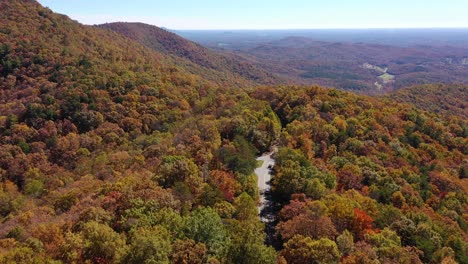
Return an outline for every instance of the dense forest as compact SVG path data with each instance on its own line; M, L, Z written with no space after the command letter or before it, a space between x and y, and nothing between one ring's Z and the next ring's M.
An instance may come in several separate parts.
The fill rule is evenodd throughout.
M111 30L82 25L39 5L35 0L5 0L0 5L0 263L291 263L468 263L467 220L468 122L465 114L449 116L423 110L409 102L401 104L389 98L374 98L316 86L258 86L263 83L233 75L218 74L192 62L185 62L163 50L157 51ZM274 234L280 246L265 245L265 227L258 216L257 162L255 157L268 150L273 144L278 146L273 169L272 194L279 206Z
M468 117L468 86L464 85L444 85L439 84L435 85L427 85L417 86L401 89L388 95L387 96L393 100L404 103L409 103L421 109L428 111L445 115L456 115L463 118Z

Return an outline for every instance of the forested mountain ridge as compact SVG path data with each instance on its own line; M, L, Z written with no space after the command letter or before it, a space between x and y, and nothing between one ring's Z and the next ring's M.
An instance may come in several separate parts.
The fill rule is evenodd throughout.
M445 115L456 115L464 118L468 118L468 86L464 85L447 85L437 84L435 85L428 85L416 86L402 89L388 95L388 97L398 102L409 103L414 105L421 109Z
M18 33L17 37L33 36L39 32L36 30L43 30L48 35L43 39L37 39L40 43L32 44L40 48L47 47L47 40L51 41L50 45L63 45L58 47L54 55L54 59L63 58L63 64L68 63L67 58L71 56L80 56L84 63L88 60L98 59L111 60L107 62L112 64L127 63L140 64L140 61L135 61L135 58L139 56L147 58L149 64L153 63L156 67L151 68L165 68L160 70L167 72L180 72L180 75L192 75L181 79L190 80L203 80L203 82L226 87L243 87L250 86L263 82L261 78L253 75L251 81L226 71L222 72L206 67L202 67L184 58L175 56L171 56L163 51L162 52L151 50L128 39L112 32L78 24L62 16L61 18L51 14L51 17L47 17L48 11L43 11L39 18L28 21L31 17L31 14L26 14L17 22L13 19L21 13L20 7L17 14L11 14L13 17L3 17L6 21L2 26L3 31L11 36ZM146 70L144 65L139 65L140 69L131 69L136 72ZM112 50L106 54L101 52L107 48ZM18 22L26 25L18 29ZM36 3L33 1L29 1L30 6ZM7 16L7 9L2 13ZM255 74L255 70L251 69L252 74ZM14 60L10 63L14 67ZM265 76L265 83L269 82ZM93 52L88 54L88 50ZM60 35L61 39L57 39Z
M141 23L129 23L118 22L98 25L98 27L109 29L132 39L148 47L164 54L169 54L189 61L197 65L217 72L218 75L227 75L239 79L245 79L253 82L253 84L274 84L285 83L286 81L266 71L256 67L241 57L230 53L219 53L183 38L173 33L158 27Z
M286 86L233 88L244 82L192 74L176 60L108 30L82 25L42 7L34 1L8 0L0 3L0 263L356 263L467 263L467 187L468 123L464 117L438 115L386 99L373 98L319 87ZM273 195L282 208L278 213L277 236L282 246L278 251L264 244L265 234L257 212L258 191L254 172L256 155L268 149L274 141L279 146L272 184Z

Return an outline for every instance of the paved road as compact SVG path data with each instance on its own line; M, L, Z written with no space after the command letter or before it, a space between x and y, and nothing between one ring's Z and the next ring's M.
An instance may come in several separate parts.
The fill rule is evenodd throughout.
M274 166L275 162L271 155L277 152L277 148L273 146L273 151L269 153L263 155L257 158L258 161L263 161L262 166L256 169L255 172L258 178L258 186L260 193L260 202L258 208L260 219L265 225L265 231L266 235L265 244L273 246L278 250L280 249L282 244L275 235L276 216L275 212L278 210L278 206L274 202L271 195L271 188L270 183L271 177L271 168Z
M271 156L276 152L276 148L275 150L269 153L263 155L257 158L257 161L263 161L262 166L254 170L258 178L258 186L260 193L260 203L258 207L259 213L261 216L263 222L269 221L268 216L264 211L269 211L267 207L268 207L269 203L267 195L270 191L271 169L274 165L274 160Z

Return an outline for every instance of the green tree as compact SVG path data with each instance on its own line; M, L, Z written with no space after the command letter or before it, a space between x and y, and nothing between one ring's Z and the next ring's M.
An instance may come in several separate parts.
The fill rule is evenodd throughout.
M31 264L48 263L54 263L53 260L47 258L32 248L23 245L19 245L11 250L5 251L0 252L0 263L6 263L10 264L19 263Z
M236 198L234 202L234 206L236 210L234 215L236 219L241 221L254 219L258 218L258 212L255 201L246 193L242 193L241 195Z
M83 255L86 260L89 260L93 263L100 263L104 262L111 263L119 262L121 258L125 253L126 249L126 245L124 237L115 232L112 228L104 224L100 224L96 222L89 222L84 225L82 232L82 234L84 241L84 249Z
M319 240L313 240L309 237L304 237L300 235L296 235L284 245L284 249L282 250L281 255L286 259L287 263L292 264L298 264L309 263L313 264L326 263L338 263L340 256L338 248L335 242L326 238L322 238Z
M324 194L326 189L325 190L325 186L321 183L319 179L315 178L313 179L308 179L305 183L304 190L304 194L305 194L309 197L315 200L319 200Z
M228 145L224 146L219 150L218 155L230 171L237 172L246 175L252 174L255 169L257 165L256 158L257 151L253 145L247 141L244 137L238 135L234 138L233 145Z
M150 264L160 264L169 263L169 257L172 251L171 244L171 235L163 226L155 226L150 228L143 227L143 228L132 229L130 233L130 247L128 252L123 261L125 263L133 263L137 264L141 263Z
M284 201L289 200L290 196L295 193L304 193L313 198L316 199L320 198L325 192L325 186L331 188L335 186L336 178L331 174L325 171L321 171L310 163L310 162L300 151L287 148L281 148L278 152L276 157L275 172L276 172L275 176L272 180L272 190L276 197Z
M159 181L161 185L165 187L169 187L173 186L177 182L182 182L186 183L189 187L191 192L194 194L200 193L201 189L203 180L201 176L201 172L197 166L192 160L182 156L163 156L163 162L159 169L159 175L160 173Z
M258 217L243 221L233 220L229 221L229 229L232 237L228 255L228 263L245 264L253 264L274 263L276 258L276 253L274 248L265 245L264 242L265 238L264 227Z
M336 242L339 249L342 255L343 256L347 256L354 248L354 239L352 234L347 230L346 230L336 238Z
M222 220L215 210L208 208L202 208L195 209L186 221L186 234L189 238L206 245L208 249L208 254L216 257L220 259L224 259L230 244L230 238L222 222Z

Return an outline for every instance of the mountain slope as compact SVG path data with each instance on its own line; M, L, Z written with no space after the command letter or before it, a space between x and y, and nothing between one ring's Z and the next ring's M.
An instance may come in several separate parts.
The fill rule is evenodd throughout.
M277 84L283 81L279 78L268 72L254 66L244 59L239 56L229 53L221 54L203 47L195 43L185 39L173 33L157 27L141 23L128 23L118 22L100 25L97 27L109 29L132 39L146 46L164 54L170 54L187 60L199 66L216 71L221 74L231 75L236 78L248 80L260 84Z
M233 157L237 160L254 157L257 149L266 149L279 132L280 125L268 103L252 99L241 89L230 88L246 82L222 76L193 74L176 58L162 54L109 30L81 25L65 16L56 14L30 0L0 1L0 222L0 263L49 263L53 260L65 263L99 263L186 262L186 255L198 262L224 262L237 257L246 241L232 238L253 236L248 243L262 254L249 254L260 263L273 263L276 252L263 244L263 230L256 213L248 218L250 229L238 228L244 224L233 218L234 198L247 210L256 212L255 180L252 175L255 162L248 163L238 172L228 171L224 160ZM227 215L215 210L215 205L228 208ZM221 217L231 219L228 228ZM141 241L145 241L145 250L138 249ZM194 68L203 74L207 70ZM244 192L249 193L237 199Z
M458 85L424 85L422 86L416 86L402 89L388 95L388 97L396 101L404 103L409 103L421 109L444 115L456 115L464 118L468 118L468 86Z

